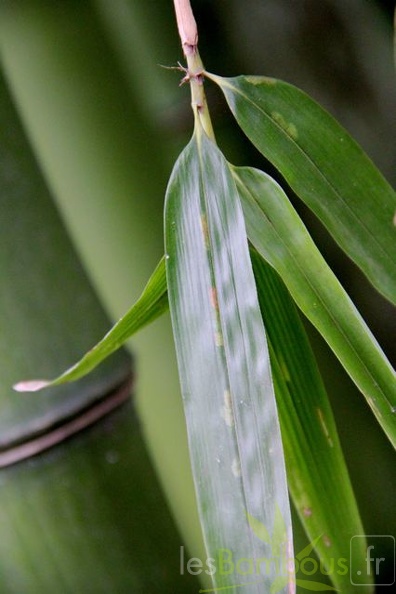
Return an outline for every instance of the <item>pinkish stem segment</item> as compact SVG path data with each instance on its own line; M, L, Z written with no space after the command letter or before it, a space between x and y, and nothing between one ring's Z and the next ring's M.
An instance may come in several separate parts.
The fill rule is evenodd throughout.
M191 7L190 0L174 0L174 4L178 29L182 45L184 55L187 61L187 67L185 80L190 82L192 101L192 106L196 120L198 120L208 137L215 141L214 133L206 101L203 84L204 67L198 52L198 32L196 22Z
M196 52L198 41L198 34L196 22L193 14L189 0L174 0L175 9L178 29L185 57Z

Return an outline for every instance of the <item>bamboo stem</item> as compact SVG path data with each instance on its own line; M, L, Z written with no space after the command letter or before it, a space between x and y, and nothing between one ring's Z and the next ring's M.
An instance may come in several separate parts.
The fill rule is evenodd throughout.
M191 53L195 53L198 42L198 32L196 23L189 0L174 0L177 24L180 38L182 43L183 50L186 57Z
M215 141L215 137L203 85L205 69L199 54L198 47L198 32L196 22L191 7L190 0L174 0L177 25L184 55L187 61L186 75L182 82L189 82L191 89L192 107L196 121L199 121L208 137Z

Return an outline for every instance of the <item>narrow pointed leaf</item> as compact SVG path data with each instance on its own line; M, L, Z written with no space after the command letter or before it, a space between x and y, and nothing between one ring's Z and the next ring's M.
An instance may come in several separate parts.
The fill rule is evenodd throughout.
M95 346L90 350L75 364L55 379L51 380L30 380L20 382L14 386L15 390L22 392L37 391L43 388L77 380L90 372L105 359L119 348L135 333L164 313L168 307L166 285L165 260L162 258L137 302L131 308Z
M296 307L280 277L264 259L252 248L251 255L261 309L268 337L273 378L284 447L289 490L302 524L310 541L310 545L302 551L296 551L295 558L300 560L309 555L314 547L335 588L347 594L353 591L348 571L340 571L334 560L349 560L350 537L364 532L339 441L331 408L309 341ZM366 553L365 538L361 537L359 554L364 560ZM318 582L322 574L319 570L314 576Z
M362 270L377 289L392 302L396 304L396 231L394 220L396 209L396 194L361 148L337 122L333 117L302 91L291 85L271 78L242 76L234 78L225 78L207 75L220 86L234 115L244 132L261 153L277 168L294 191L320 219L341 247Z
M366 399L376 417L392 443L396 446L396 380L394 371L354 305L321 255L281 187L271 178L262 172L251 168L234 168L234 172L241 198L249 237L256 249L278 272L298 306L323 336Z
M275 566L254 568L254 575L245 566L255 564L255 559L271 556L271 548L253 533L248 520L249 515L265 526L270 534L273 530L276 506L280 509L287 527L288 543L284 546L288 556L292 555L290 515L281 441L264 331L249 254L242 212L235 184L224 157L197 124L195 134L175 165L167 191L165 217L166 258L169 302L184 403L193 473L200 516L209 558L214 559L219 570L213 576L215 588L243 586L244 594L267 592L277 575ZM242 560L244 567L238 570L238 560Z

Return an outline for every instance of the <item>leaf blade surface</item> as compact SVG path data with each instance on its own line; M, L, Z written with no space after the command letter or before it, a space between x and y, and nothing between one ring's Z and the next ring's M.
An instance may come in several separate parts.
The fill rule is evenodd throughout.
M241 76L233 78L223 78L208 73L209 78L220 86L239 125L258 150L278 169L290 186L324 224L329 232L345 252L362 270L376 289L396 305L396 228L394 222L396 210L396 193L360 147L334 118L301 90L285 82L265 77Z
M395 373L358 311L324 260L281 187L269 176L258 170L250 168L233 168L243 207L249 239L257 250L278 272L298 306L322 335L362 393L391 442L396 446L396 386Z
M234 560L244 558L253 563L255 559L271 554L267 545L254 535L247 517L253 516L272 533L276 507L280 509L287 528L289 555L291 551L289 506L283 462L283 455L264 332L250 260L243 217L235 185L223 156L203 132L197 131L175 166L167 191L165 215L166 258L169 300L190 446L190 453L202 525L209 558L218 559L221 551L228 551ZM213 576L216 588L244 585L244 591L250 593L262 592L265 584L269 587L276 577L272 569L265 575L254 575L261 583L252 583L252 575L242 575L236 571L226 575L219 572Z
M339 441L330 403L307 336L295 304L277 273L255 250L251 248L251 255L261 309L269 342L271 363L285 455L289 490L296 509L311 545L308 551L296 551L296 560L306 557L315 547L323 567L327 568L330 579L337 590L346 593L355 591L347 571L337 571L333 560L348 560L350 552L350 539L357 534L364 534L364 531ZM364 559L367 551L365 539L361 538L359 544L361 548L355 553ZM316 583L321 581L322 574L319 570L315 575ZM299 586L299 574L295 577ZM364 592L372 591L369 586Z

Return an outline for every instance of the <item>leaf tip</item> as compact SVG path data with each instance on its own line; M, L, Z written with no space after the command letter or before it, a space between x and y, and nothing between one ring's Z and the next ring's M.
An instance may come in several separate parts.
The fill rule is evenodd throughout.
M52 382L45 380L30 380L26 381L22 381L17 383L13 385L13 389L17 392L36 392L48 386Z

